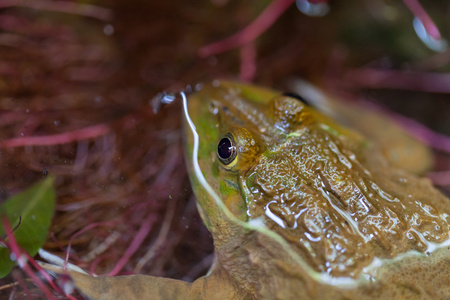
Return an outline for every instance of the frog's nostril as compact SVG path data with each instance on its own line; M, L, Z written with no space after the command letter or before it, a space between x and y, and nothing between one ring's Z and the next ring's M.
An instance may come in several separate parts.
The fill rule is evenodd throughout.
M304 104L308 106L310 106L310 104L304 99L299 95L295 93L291 92L286 92L281 95L289 97L294 98L300 101Z

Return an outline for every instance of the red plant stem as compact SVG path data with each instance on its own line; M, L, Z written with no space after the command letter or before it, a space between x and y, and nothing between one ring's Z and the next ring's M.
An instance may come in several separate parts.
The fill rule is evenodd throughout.
M417 0L402 0L405 4L410 10L421 22L425 28L425 29L430 36L436 40L441 40L441 35L438 28L430 17L425 10Z
M435 132L423 125L413 120L403 116L399 115L395 115L393 119L399 123L404 126L402 127L409 132L414 136L431 147L437 150L442 151L450 155L450 137L445 135L441 134Z
M0 126L5 126L20 120L22 120L27 116L23 113L17 112L3 112L3 110L0 114L1 118L0 119Z
M355 98L352 94L344 92L341 90L335 90L336 94L341 96L342 99L357 100L361 103L367 108L380 113L384 114L388 116L400 126L405 130L415 137L420 141L437 150L450 154L450 137L443 134L440 134L435 132L424 125L414 120L391 111L381 106L374 103L370 102L363 98Z
M142 224L134 239L116 265L108 274L108 276L113 276L119 273L131 257L138 249L151 230L153 222L155 221L153 215L149 215Z
M242 30L229 37L217 42L204 46L198 50L198 55L203 58L220 53L248 44L253 41L270 27L295 0L273 0L264 10L252 23Z
M241 59L240 74L239 76L240 80L250 82L254 79L256 71L256 56L257 58L256 48L254 42L245 45L240 49L241 55Z
M76 3L69 1L59 1L17 0L2 0L0 3L0 8L19 7L33 8L34 9L52 11L61 12L80 15L94 18L105 21L110 21L112 18L112 14L111 10L105 8L92 5L88 4L84 4Z
M27 257L29 262L35 267L48 282L52 288L62 294L65 294L63 290L57 286L55 284L53 280L49 275L28 253L25 253ZM76 298L70 295L64 295L68 298L72 300L76 300Z
M391 70L361 69L360 70L350 71L345 74L344 81L349 81L360 86L374 88L388 88L437 93L450 93L450 73L413 72L405 71Z
M48 273L43 269L42 268L28 253L24 252L24 253L28 260L41 274L48 282L50 285L55 291L62 292L54 283L52 279Z
M1 221L6 234L8 238L8 243L6 243L7 246L16 257L19 267L23 269L25 273L29 276L45 295L47 299L51 300L52 299L56 299L49 290L35 273L31 269L27 261L20 261L25 259L22 256L20 248L16 241L11 229L9 222L5 216L1 216Z
M95 274L95 269L99 263L103 260L103 257L97 257L96 259L92 261L89 267L89 274L91 275Z
M68 263L69 255L72 243L74 238L82 234L87 231L99 226L112 226L118 223L116 222L118 221L108 221L104 222L92 223L82 229L74 234L70 239L68 245L66 253L65 263L63 267L63 269L66 269L67 263Z
M61 252L65 252L65 250L63 246L60 242L56 237L54 232L51 232L50 235L51 238L59 249L60 249Z
M98 137L109 133L114 125L120 124L122 129L128 129L136 126L137 123L136 118L140 118L139 115L143 112L139 111L138 113L129 114L116 121L109 123L102 123L88 127L76 130L53 135L37 136L23 137L13 138L1 141L0 142L0 148L29 146L36 146L55 145Z
M448 171L441 171L431 172L427 173L427 177L433 182L433 184L441 186L446 186L450 185L450 170L446 170Z
M27 146L37 146L54 145L73 142L75 141L98 137L99 136L107 134L111 129L109 125L103 123L89 127L77 130L66 132L60 134L40 136L21 137L4 140L0 142L0 148L18 147Z

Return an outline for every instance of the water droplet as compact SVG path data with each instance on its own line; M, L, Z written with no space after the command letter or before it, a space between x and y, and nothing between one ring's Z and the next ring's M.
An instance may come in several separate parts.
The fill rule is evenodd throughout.
M105 35L109 36L113 34L114 32L114 27L110 24L108 24L104 26L103 31Z
M19 266L19 267L23 268L26 264L27 263L27 259L25 255L21 255L17 260L17 262Z
M20 133L21 136L24 136L24 133Z
M264 228L266 227L264 221L262 217L258 218L249 220L249 222L248 223L253 226L257 227Z
M285 224L283 219L276 215L271 209L270 204L272 203L276 203L276 201L272 201L268 203L265 208L265 212L266 216L270 218L273 221L279 225L280 227L285 228L286 228Z
M173 94L164 94L160 102L163 104L169 104L173 102L176 98L177 97Z
M416 17L413 21L413 26L416 33L423 43L430 49L437 52L442 52L446 50L448 46L447 41L443 39L438 40L429 35L424 26L422 22L417 18Z
M203 84L201 83L199 83L195 85L195 91L199 91L203 88Z
M54 120L54 125L57 126L61 123L60 122L59 120Z
M329 11L329 7L328 3L323 2L321 3L311 3L307 0L296 0L296 5L299 10L300 11L305 14L309 16L316 17L321 17L326 15Z
M10 256L10 260L12 261L16 261L17 259L17 255L16 257L15 253L11 253Z
M61 276L58 281L62 287L66 295L72 294L75 288L75 286L71 278L67 276L62 279Z
M219 87L220 85L220 80L216 80L218 79L212 81L212 85L215 87Z
M219 110L217 106L212 102L208 105L210 106L208 107L210 112L215 115L219 112Z
M313 242L319 242L321 239L321 237L319 236L316 237L312 235L308 232L303 233L305 234L305 235L308 239L309 240Z

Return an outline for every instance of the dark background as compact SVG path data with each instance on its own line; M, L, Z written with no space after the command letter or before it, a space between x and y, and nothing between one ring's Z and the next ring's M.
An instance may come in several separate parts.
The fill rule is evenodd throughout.
M240 49L235 49L204 58L198 56L201 47L234 34L252 22L272 1L251 0L177 1L110 0L85 2L37 1L31 2L10 1L10 5L0 4L0 142L0 202L42 178L45 171L56 176L57 206L50 235L44 249L63 257L71 236L87 227L91 226L73 239L70 261L97 274L109 274L139 233L146 237L121 270L120 274L140 273L192 280L206 273L213 259L212 239L198 216L183 160L180 102L165 106L155 115L150 103L160 92L172 92L217 78L239 79L242 65ZM349 93L358 98L378 103L424 124L436 132L450 135L450 51L438 54L430 50L419 40L412 27L413 15L401 1L331 1L329 15L317 18L305 16L293 5L264 33L254 42L255 60L243 60L256 68L254 75L246 78L258 84L285 90L289 78L304 78L330 91ZM450 4L445 0L422 3L445 37L450 37ZM435 171L450 170L449 152L436 151ZM401 71L384 81L374 82L368 70ZM22 283L14 288L0 289L0 296L8 297L13 290L15 300L25 296ZM19 268L0 283L7 284L26 279ZM33 283L27 283L32 295L40 295ZM440 184L443 191L449 188L450 176L447 172L447 184ZM26 137L49 136L36 142ZM17 146L10 143L13 138L20 138ZM60 143L54 136L70 139Z

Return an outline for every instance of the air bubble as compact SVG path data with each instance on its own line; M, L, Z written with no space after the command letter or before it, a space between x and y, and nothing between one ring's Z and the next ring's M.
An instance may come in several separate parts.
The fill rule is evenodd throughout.
M103 31L105 35L110 36L114 33L114 27L110 24L108 24L104 26Z
M413 21L413 26L416 33L423 43L430 49L437 52L443 52L447 49L448 45L446 40L445 39L441 39L439 40L434 38L430 35L429 35L424 26L422 22L417 18L416 17Z
M309 16L316 17L321 17L326 15L329 11L329 5L326 3L311 3L307 0L296 0L296 5L299 11Z

